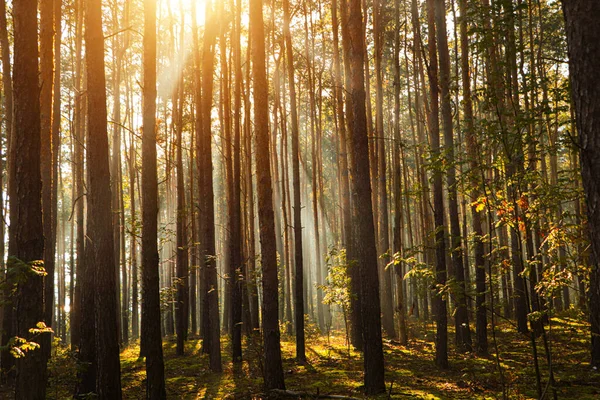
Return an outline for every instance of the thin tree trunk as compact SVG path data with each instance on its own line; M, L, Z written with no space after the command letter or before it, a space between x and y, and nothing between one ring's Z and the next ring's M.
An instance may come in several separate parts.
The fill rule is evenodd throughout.
M447 274L446 269L446 253L443 192L442 173L441 169L438 165L433 172L433 188L435 231L435 242L436 264L435 268L436 286L434 300L434 309L436 321L436 355L435 360L438 367L444 369L448 368L447 311L446 301L443 294L438 292L446 285ZM429 68L428 72L430 84L430 102L429 129L432 158L438 162L441 157L440 137L439 128L439 91L435 15L435 0L427 0L428 40Z
M458 211L458 201L455 162L454 155L454 140L450 86L450 61L446 25L446 13L444 0L436 0L435 11L437 41L440 66L440 81L443 125L444 133L444 146L445 160L447 165L448 207L450 219L450 251L452 256L454 275L456 282L456 288L453 293L456 304L455 319L456 340L457 348L461 351L472 351L472 343L466 299L465 277L461 239L461 232Z

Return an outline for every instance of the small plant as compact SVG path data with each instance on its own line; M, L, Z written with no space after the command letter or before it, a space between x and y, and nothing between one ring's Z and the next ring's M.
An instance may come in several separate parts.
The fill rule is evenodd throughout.
M336 305L341 308L344 320L346 342L349 352L349 326L348 315L350 308L351 293L350 290L350 277L348 273L348 269L354 267L348 263L346 256L346 249L338 249L334 247L330 249L326 259L328 273L325 285L318 286L324 292L323 304Z

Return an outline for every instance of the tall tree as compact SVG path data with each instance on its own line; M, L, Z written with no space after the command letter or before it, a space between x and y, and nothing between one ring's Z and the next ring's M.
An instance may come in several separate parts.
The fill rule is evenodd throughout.
M431 153L433 159L437 161L433 173L433 196L435 235L435 248L436 262L435 267L436 287L434 296L434 309L436 321L436 365L441 368L448 368L447 318L446 301L441 291L446 284L447 273L446 268L446 254L443 191L442 172L439 162L441 155L439 119L439 91L435 15L435 0L427 0L428 40L430 100L429 129Z
M232 181L229 224L230 228L230 240L229 247L231 270L232 274L231 298L232 355L235 363L241 361L242 353L241 335L242 331L242 297L245 278L242 260L242 229L241 206L241 100L242 71L241 66L240 32L241 28L241 0L233 1L234 5L234 32L232 38L234 72L235 76L234 87L234 109L233 140L231 144L232 170Z
M15 295L14 332L17 336L33 341L33 334L29 331L44 319L43 293L44 289L44 271L37 262L44 257L44 241L42 215L42 188L40 155L41 151L40 103L39 92L37 32L37 2L31 1L13 3L14 33L14 65L13 69L14 111L15 128L11 144L9 177L10 199L10 210L8 275L19 273L25 275L18 281ZM16 382L15 399L45 399L46 387L46 370L45 349L43 345L41 349L32 351L16 361ZM47 342L42 337L42 344Z
M146 358L146 399L166 399L163 355L161 334L160 317L159 264L157 222L158 216L158 193L156 135L156 30L156 0L144 0L143 70L143 122L142 145L142 239L141 252L142 296L142 335L143 351Z
M472 346L466 298L465 278L460 225L458 211L458 201L454 147L454 138L450 86L450 60L446 24L446 9L444 0L436 0L435 11L436 29L440 71L439 82L442 107L441 111L444 131L444 152L447 165L448 207L450 223L450 250L452 259L455 282L454 298L456 303L455 321L456 337L456 343L459 350L464 351L472 351Z
M265 39L263 17L263 0L250 0L250 38L252 45L252 53L254 105L257 186L258 196L258 218L259 216L263 292L262 313L263 319L262 328L264 352L264 372L265 388L270 389L285 389L282 364L278 312L278 282L273 197L270 163L270 158L268 104L268 87L265 62Z
M202 60L202 90L201 117L202 131L198 133L198 149L199 177L199 198L201 219L199 225L203 231L200 240L204 249L200 254L204 271L203 290L203 311L204 347L209 353L210 367L213 372L218 372L222 371L221 358L218 289L215 236L215 221L214 198L212 152L212 120L211 115L213 103L213 76L216 34L218 26L214 17L212 1L207 1L205 14L207 22L205 26Z
M476 203L481 193L480 187L479 170L480 166L479 159L479 149L477 139L475 135L473 107L471 92L471 78L469 60L468 15L469 8L466 0L460 0L459 4L460 12L460 36L462 85L463 107L463 116L465 123L465 135L468 155L470 162L471 201L472 227L474 235L473 244L476 278L476 334L477 340L476 349L478 354L487 354L487 311L485 302L486 284L484 249L482 221L482 217Z
M293 207L295 274L294 298L296 341L296 358L301 362L306 361L305 348L304 319L304 279L302 233L301 206L300 179L300 160L298 114L298 109L296 92L294 58L293 51L290 28L290 11L289 0L283 0L284 32L289 89L291 122L292 162Z
M85 18L86 65L87 71L87 114L88 118L86 160L88 174L87 209L87 232L90 248L90 266L93 270L95 311L94 316L96 356L97 354L96 392L100 399L121 399L118 320L117 287L114 265L113 239L111 211L111 197L107 127L106 84L104 65L104 37L102 27L102 15L101 0L92 0L86 3Z
M382 0L376 0L373 4L374 42L376 86L376 107L375 138L378 180L377 188L378 192L376 197L379 201L378 212L376 216L378 223L379 255L389 254L390 249L388 203L388 196L386 180L387 157L386 152L383 109L384 97L382 64L386 22L384 5ZM396 337L393 314L393 297L391 281L391 269L385 268L391 257L383 256L380 262L381 295L382 323L383 328L387 335L392 338Z
M599 77L600 65L600 26L596 23L600 17L600 3L593 0L563 0L562 4L566 25L572 95L579 137L582 178L587 203L588 225L592 251L592 268L590 274L589 299L589 307L591 326L591 365L600 369L600 205L600 186L598 176L600 169L600 121L595 117L600 111L600 81Z
M44 320L48 326L52 326L52 322L54 307L54 302L55 234L53 196L53 154L56 150L52 141L53 98L54 70L54 13L53 0L43 0L39 2L40 25L39 40L40 58L39 62L40 72L39 78L40 82L40 112L41 134L41 162L43 219L45 243L44 250L44 266L48 277L45 281L44 296ZM50 335L45 336L46 343L45 350L46 356L50 357Z
M350 140L353 152L351 167L353 202L353 242L357 266L360 272L361 305L364 357L364 373L365 393L376 394L385 391L379 291L379 279L377 271L377 255L371 193L367 120L364 65L365 54L361 0L349 0L347 4L348 12L348 35L346 44L349 48L350 82L349 94L352 104L352 124L350 131Z

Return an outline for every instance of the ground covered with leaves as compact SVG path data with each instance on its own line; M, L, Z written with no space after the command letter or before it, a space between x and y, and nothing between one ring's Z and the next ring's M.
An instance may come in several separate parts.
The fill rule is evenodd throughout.
M502 398L504 392L509 399L537 399L535 372L530 338L516 333L513 327L502 323L495 329L496 341L490 333L491 356L485 357L455 353L451 342L450 369L440 370L434 366L434 325L415 322L411 328L412 335L408 346L400 346L396 341L384 340L387 393L376 398L381 399L487 399ZM262 358L260 338L246 338L244 348L245 362L235 366L231 363L229 342L223 341L223 374L211 373L208 367L208 355L202 355L200 338L192 337L187 343L185 357L175 356L175 339L167 339L164 344L167 393L169 399L242 399L265 398L262 387ZM293 337L282 337L282 348L287 389L304 393L314 397L331 394L362 398L362 361L361 354L347 348L343 332L335 332L328 337L311 334L307 339L307 364L301 365L295 362ZM561 399L600 399L600 373L589 367L589 326L576 315L565 316L553 318L547 332L556 384L557 397ZM145 399L145 378L144 361L138 358L139 348L136 342L121 352L123 394L125 399ZM65 349L58 349L49 367L49 398L68 398L76 381L76 370L73 356ZM546 398L552 399L552 389L548 384L549 369L541 337L537 342L541 375ZM499 358L494 355L497 345Z

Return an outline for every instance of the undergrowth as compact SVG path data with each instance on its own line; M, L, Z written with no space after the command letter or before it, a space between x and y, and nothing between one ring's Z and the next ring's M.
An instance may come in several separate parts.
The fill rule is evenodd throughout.
M411 328L411 339L408 346L401 346L393 340L383 340L386 365L386 382L388 393L381 395L378 399L489 399L502 398L503 385L510 399L536 399L536 385L529 338L518 334L508 325L497 326L497 337L504 380L500 378L494 354L487 357L455 353L451 342L450 369L440 370L434 366L434 324L415 323ZM208 367L208 355L202 354L200 338L192 335L186 345L186 356L175 356L175 338L166 338L164 342L165 369L168 399L243 399L262 398L262 353L260 336L244 338L244 361L238 365L231 364L229 340L223 336L223 374L212 374ZM287 389L312 394L334 394L362 398L362 361L361 354L347 348L343 332L333 332L328 336L312 337L307 344L307 363L302 365L295 362L294 338L285 334L282 338L282 351ZM552 319L550 338L558 399L600 399L600 374L589 367L589 325L574 316L563 315ZM69 398L76 381L76 369L73 354L63 346L58 346L49 366L48 398L57 399ZM136 342L122 350L121 357L123 397L127 399L145 399L145 376L144 361L138 358L140 344ZM544 386L548 379L548 369L544 362L545 356L541 354L541 369Z

